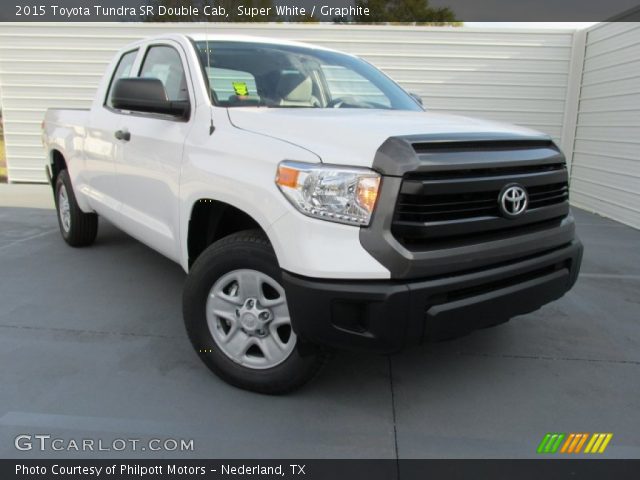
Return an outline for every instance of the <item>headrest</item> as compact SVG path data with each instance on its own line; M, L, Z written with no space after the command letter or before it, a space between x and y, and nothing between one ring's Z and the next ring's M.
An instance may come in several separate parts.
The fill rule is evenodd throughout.
M309 102L312 97L312 82L311 78L302 74L296 72L294 73L285 73L280 76L277 87L277 95L284 100L298 102Z

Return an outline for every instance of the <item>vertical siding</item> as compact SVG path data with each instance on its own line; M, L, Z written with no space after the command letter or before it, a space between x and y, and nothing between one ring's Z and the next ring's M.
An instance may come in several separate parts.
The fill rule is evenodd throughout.
M598 25L587 32L584 66L579 101L571 177L572 203L640 229L640 23L611 23Z
M420 94L430 110L475 116L528 126L549 133L557 140L561 139L573 33L568 31L420 27L268 24L210 24L205 27L215 33L238 33L285 38L314 43L360 55L381 68L410 91ZM203 31L203 24L5 24L0 25L0 92L3 109L10 181L43 181L43 155L40 138L40 123L46 108L88 107L98 82L114 52L129 42L157 33Z

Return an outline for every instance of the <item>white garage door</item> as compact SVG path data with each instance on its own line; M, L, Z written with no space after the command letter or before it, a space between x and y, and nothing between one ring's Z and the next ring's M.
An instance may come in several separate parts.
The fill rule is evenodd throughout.
M640 23L611 23L597 25L587 33L585 56L579 104L572 170L571 196L573 204L604 215L640 229Z
M430 110L463 114L516 123L544 131L560 141L572 47L573 32L569 30L526 30L345 25L237 24L208 24L207 30L217 33L238 33L286 38L314 43L360 55L383 69L408 90L420 94ZM158 33L203 31L203 24L5 24L0 24L0 91L5 123L5 133L10 181L44 181L44 153L41 146L40 125L46 108L81 108L89 106L99 80L108 62L120 47L134 40Z

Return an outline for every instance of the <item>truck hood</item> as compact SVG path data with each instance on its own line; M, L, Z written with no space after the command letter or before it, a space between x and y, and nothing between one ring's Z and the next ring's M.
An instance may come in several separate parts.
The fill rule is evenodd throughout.
M538 138L548 138L548 136L532 130L511 125L460 116L437 113L390 110L358 109L271 108L241 107L228 109L229 118L234 127L276 138L299 146L318 155L323 163L327 163L368 167L372 165L376 151L389 137L421 134L436 135L454 134L459 135L469 134L474 136L485 133L494 137L502 135L506 137L515 135Z

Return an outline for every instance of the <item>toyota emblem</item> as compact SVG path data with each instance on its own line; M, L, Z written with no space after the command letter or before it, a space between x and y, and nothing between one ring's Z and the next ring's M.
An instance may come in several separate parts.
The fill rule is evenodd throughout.
M519 216L526 211L528 204L528 195L526 189L522 186L518 184L511 184L505 186L501 191L498 198L500 211L502 215L508 218L514 218Z

